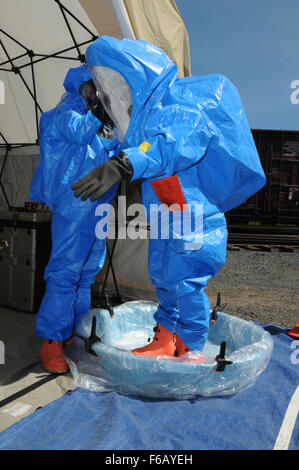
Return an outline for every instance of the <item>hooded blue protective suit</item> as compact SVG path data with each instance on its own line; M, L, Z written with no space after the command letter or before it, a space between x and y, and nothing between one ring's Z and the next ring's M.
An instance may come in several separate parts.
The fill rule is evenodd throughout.
M55 108L42 114L40 122L40 159L33 178L30 199L46 203L52 211L52 249L49 262L45 270L46 291L36 319L36 335L42 338L62 341L68 339L72 334L75 325L90 308L90 286L94 281L95 276L103 266L106 252L106 241L95 237L95 226L99 218L95 216L96 205L100 202L112 203L117 190L115 186L97 203L85 202L74 198L70 186L77 179L108 159L119 148L116 140L109 140L99 137L97 133L102 123L86 107L85 101L79 96L78 90L81 83L91 78L87 65L69 70L64 82L66 93Z
M215 75L177 79L177 66L160 49L144 41L121 40L103 36L89 46L86 57L96 85L106 106L106 110L117 125L123 138L122 149L129 156L134 172L133 180L142 178L142 197L149 216L151 205L167 201L167 179L162 195L150 184L176 174L181 188L170 187L170 202L178 198L181 189L188 208L183 213L195 224L196 230L185 230L171 218L169 226L170 234L169 239L150 239L148 264L152 281L157 289L159 307L155 315L156 321L169 330L176 333L191 350L202 350L208 334L210 305L205 290L208 281L225 264L227 237L225 212L241 204L265 184L265 177L237 90L225 76ZM115 106L117 102L127 108L129 94L133 111L129 122L124 119L125 113ZM117 99L113 96L114 90L118 91ZM120 96L123 88L123 100Z

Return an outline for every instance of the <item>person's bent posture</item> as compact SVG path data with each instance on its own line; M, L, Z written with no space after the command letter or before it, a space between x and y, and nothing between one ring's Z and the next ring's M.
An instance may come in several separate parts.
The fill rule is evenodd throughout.
M104 194L109 188L105 174L112 172L115 176L110 183L121 180L124 167L124 179L142 179L142 190L143 202L151 219L161 211L161 202L169 214L169 237L163 237L158 227L158 236L150 239L148 260L151 279L157 290L159 305L155 315L156 324L154 340L146 346L133 351L137 355L154 356L164 354L182 356L186 351L202 350L208 335L210 306L205 290L208 281L225 264L227 237L225 212L241 204L264 185L265 177L244 112L238 92L228 79L221 75L214 75L178 79L176 66L162 50L144 41L120 40L103 36L87 49L87 62L104 106L114 123L116 134L122 143L122 154L96 168L88 175L72 186L75 196L95 200ZM189 221L193 230L183 223L184 219ZM178 223L178 210L181 218Z

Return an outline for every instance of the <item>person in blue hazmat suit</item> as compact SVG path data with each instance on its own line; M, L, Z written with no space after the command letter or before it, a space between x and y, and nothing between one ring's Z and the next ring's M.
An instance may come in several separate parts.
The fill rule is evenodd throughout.
M87 51L87 62L104 106L115 125L115 131L121 143L121 152L111 160L99 166L72 186L75 196L93 201L100 198L116 181L141 179L143 203L148 214L155 214L155 208L162 204L169 213L169 237L157 236L151 236L149 243L148 265L151 279L157 290L159 305L154 317L156 321L155 334L151 343L132 352L137 355L154 356L165 354L181 356L189 351L201 351L208 336L210 316L210 306L205 290L208 281L225 263L227 239L226 212L239 205L265 185L265 177L237 90L227 78L218 74L196 77L178 78L176 66L161 49L147 42L140 40L122 40L103 36L90 45ZM177 222L178 213L196 225L197 230L184 230L182 222ZM152 216L149 221L152 227Z
M41 350L41 358L44 369L56 373L65 373L69 367L63 356L62 344L71 338L75 326L82 316L90 309L91 299L90 286L94 281L95 276L103 266L106 252L106 240L95 237L95 227L99 218L95 216L96 203L91 201L83 202L74 198L70 186L78 178L107 160L119 149L117 140L110 139L111 129L113 124L101 104L87 66L85 64L79 67L70 69L65 78L64 85L66 92L55 108L42 114L40 122L40 159L32 181L30 199L47 203L52 212L52 248L49 261L45 271L46 291L36 318L36 335L44 339ZM100 201L112 203L117 191L117 185L110 189Z

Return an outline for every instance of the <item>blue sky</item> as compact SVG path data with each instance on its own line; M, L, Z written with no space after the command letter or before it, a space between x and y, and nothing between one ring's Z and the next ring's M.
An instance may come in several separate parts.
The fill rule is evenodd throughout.
M290 98L293 91L290 86L292 81L299 80L299 0L230 0L175 0L181 13L188 31L190 43L192 75L204 75L214 73L220 73L227 76L237 87L240 93L249 123L251 128L299 130L299 104L292 104Z

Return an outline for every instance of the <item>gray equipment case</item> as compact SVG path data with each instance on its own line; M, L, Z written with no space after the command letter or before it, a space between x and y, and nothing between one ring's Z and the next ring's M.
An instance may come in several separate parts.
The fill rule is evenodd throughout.
M40 305L45 289L45 283L43 279L44 269L48 262L51 249L51 214L47 212L6 211L8 212L0 212L0 305L31 313L36 313Z

